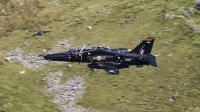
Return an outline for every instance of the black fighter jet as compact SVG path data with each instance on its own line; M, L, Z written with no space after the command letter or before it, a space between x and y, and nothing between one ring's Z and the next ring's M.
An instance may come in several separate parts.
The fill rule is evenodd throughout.
M90 68L100 69L104 69L108 74L119 74L119 69L125 68L129 68L130 65L136 65L137 68L142 67L145 65L151 65L155 67L157 67L156 58L155 56L150 54L152 49L155 38L156 37L149 37L145 39L141 41L140 41L139 45L132 50L129 50L125 48L118 48L112 49L107 47L91 45L85 45L72 48L63 53L49 54L43 57L47 60L57 61L61 61L78 62L78 63L82 62L89 63L87 66Z

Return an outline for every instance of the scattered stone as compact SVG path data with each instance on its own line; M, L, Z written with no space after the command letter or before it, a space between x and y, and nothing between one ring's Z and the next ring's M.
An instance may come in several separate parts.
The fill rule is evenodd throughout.
M164 19L165 20L169 18L170 16L170 14L165 14Z
M181 15L177 15L174 17L181 18L185 18L185 17Z
M12 59L10 57L6 57L5 60L6 61L10 61Z
M198 33L200 33L200 28L198 26L194 25L192 25L191 28L192 31Z
M187 11L185 11L184 15L187 19L191 20L192 18L191 14Z
M165 14L164 19L164 20L168 19L172 19L176 16L175 15L171 13L172 14Z
M45 31L41 30L39 31L34 32L33 36L41 36L51 31Z
M24 41L24 46L29 46L30 44L27 40L25 43Z
M188 10L188 14L192 17L194 17L194 9L193 8L189 8Z
M197 107L194 109L198 112L199 112L200 108L198 107Z
M27 33L30 31L28 30L23 31L26 33Z
M195 8L198 10L200 10L200 0L195 0Z
M87 30L92 30L92 27L91 26L87 26Z
M87 112L90 111L76 104L78 99L80 99L82 96L84 92L85 87L84 86L84 82L82 77L75 76L69 79L66 83L60 84L61 78L63 75L64 74L60 71L54 73L50 73L50 75L44 78L43 77L43 82L44 81L48 84L47 88L54 96L52 102L56 103L59 107L59 108L65 112Z
M70 68L74 65L68 64L67 67Z
M43 49L43 52L47 52L47 50L45 49Z
M112 11L107 11L106 14L110 14L111 12Z
M171 102L175 101L171 98L168 100Z
M68 40L64 39L62 41L58 41L57 47L58 46L63 46L68 43Z
M167 31L165 32L169 31L167 27L164 31Z
M186 18L182 15L175 15L171 13L170 14L166 14L165 13L164 20L169 19L174 19L175 17L180 18Z
M64 52L63 51L62 48L66 49L65 50L71 46L70 41L73 41L73 37L72 36L69 40L65 39L59 40L54 40L58 42L57 43L54 48L50 51L48 52L50 53L62 52L60 51Z
M0 30L3 30L5 28L1 27L0 26Z
M6 13L6 10L4 9L1 10L2 13Z
M86 10L89 10L94 8L98 6L100 4L96 4L86 7Z
M179 92L175 92L173 96L172 97L172 98L174 102L177 98L179 94L177 93Z
M22 50L19 48L17 48L15 49L10 52L5 53L6 57L6 60L9 61L16 61L20 63L22 63L22 65L28 68L35 69L37 68L41 68L45 67L43 65L47 63L48 63L48 61L43 59L43 57L39 57L35 55L24 55Z
M187 69L191 68L189 66L185 66L186 70Z
M19 72L22 74L23 74L26 72L24 71Z
M106 9L104 8L96 12L99 13L106 11Z
M154 54L155 58L156 57L160 56L160 54Z
M90 69L90 70L95 72L96 70L97 69L91 68Z
M173 54L169 54L166 56L171 57L173 56Z

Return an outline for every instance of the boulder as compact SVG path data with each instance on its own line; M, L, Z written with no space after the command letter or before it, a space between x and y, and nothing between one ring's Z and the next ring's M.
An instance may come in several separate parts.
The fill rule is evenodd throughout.
M200 0L195 0L195 8L200 11Z
M92 27L91 26L87 26L87 30L92 30Z

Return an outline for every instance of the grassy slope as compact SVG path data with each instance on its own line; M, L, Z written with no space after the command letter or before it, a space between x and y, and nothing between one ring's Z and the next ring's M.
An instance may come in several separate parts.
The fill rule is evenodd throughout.
M107 75L104 70L98 70L95 72L90 72L86 66L86 64L81 64L81 66L75 63L71 69L66 69L66 65L47 65L51 70L49 71L55 71L62 70L65 74L63 81L65 81L73 75L80 75L85 77L87 89L82 100L78 102L85 107L91 107L98 110L110 112L121 111L131 112L134 111L184 111L189 109L199 107L199 96L200 92L199 89L200 85L198 82L199 78L199 56L198 49L199 43L198 34L192 33L189 28L189 24L186 19L177 18L170 20L163 21L164 14L172 12L176 14L181 14L183 13L177 10L184 6L186 8L194 6L192 1L182 0L182 3L178 0L169 1L151 0L146 0L134 1L130 0L116 1L94 0L92 1L73 1L75 2L64 1L67 5L62 7L56 6L53 7L48 5L39 13L43 14L47 12L59 12L59 18L54 22L48 24L45 29L50 30L52 32L41 37L32 37L32 32L24 35L24 31L19 30L14 32L7 37L0 38L0 50L10 50L20 45L26 52L34 52L41 53L43 48L53 48L56 43L54 39L58 39L75 37L74 42L72 42L72 46L83 44L109 45L111 47L123 47L132 48L137 45L137 40L145 38L148 36L155 36L156 39L152 53L161 55L157 58L158 68L154 68L149 66L138 69L134 67L120 70L120 75L116 76ZM5 92L0 97L2 99L9 99L8 101L2 100L1 107L8 102L16 102L8 98L12 97L18 101L16 106L9 109L19 111L22 109L19 104L23 104L24 101L31 106L26 107L27 111L38 108L36 111L49 111L52 105L54 105L47 101L52 97L47 97L42 93L44 85L43 83L35 83L42 79L45 70L40 72L28 70L27 77L31 79L28 83L26 78L20 80L16 80L21 77L19 76L8 75L10 74L18 72L23 68L17 63L11 64L7 62L1 67L0 72L2 77L11 77L9 78L0 78L4 83L1 89ZM18 93L24 94L24 99L14 94L12 95L9 94L13 86L23 89L20 91L13 90L14 93ZM168 102L174 93L178 91L179 95L175 102ZM89 10L85 10L86 6L97 4L99 5ZM30 96L29 91L33 91L31 97L36 100L37 103L29 101ZM29 41L33 44L27 47L23 46L23 42ZM197 25L199 24L198 15L195 15L194 19ZM93 30L85 30L88 25L92 26ZM29 85L29 88L20 84L25 82ZM99 13L96 12L103 9L104 7L106 11ZM167 57L168 54L173 54L173 57ZM170 28L170 31L163 31L167 28ZM6 72L4 71L8 68L12 69ZM42 98L37 98L40 93ZM196 10L195 14L199 14ZM105 13L109 11L112 13ZM9 90L4 88L11 88ZM42 107L46 104L45 108ZM88 71L89 75L86 74Z
M46 111L50 112L53 111L59 111L54 104L49 101L49 98L52 96L48 93L47 93L44 87L46 83L41 80L45 76L41 74L44 73L40 70L30 70L25 68L21 65L18 63L5 63L1 66L0 73L1 84L0 91L1 89L0 98L0 111L5 112L9 111L22 112L27 112ZM27 71L26 72L25 74L20 74L19 72L23 70Z

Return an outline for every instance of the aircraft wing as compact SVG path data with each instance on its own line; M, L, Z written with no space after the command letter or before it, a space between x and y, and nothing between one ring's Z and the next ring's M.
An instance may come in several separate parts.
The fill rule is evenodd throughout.
M105 64L101 67L109 74L119 74L119 72L118 65L114 63L103 63Z

